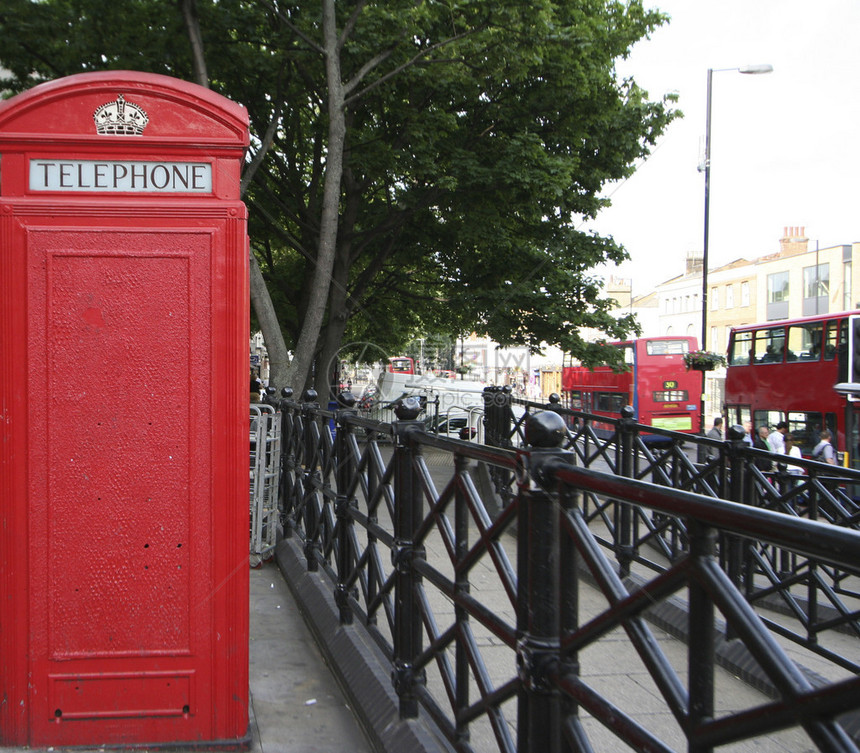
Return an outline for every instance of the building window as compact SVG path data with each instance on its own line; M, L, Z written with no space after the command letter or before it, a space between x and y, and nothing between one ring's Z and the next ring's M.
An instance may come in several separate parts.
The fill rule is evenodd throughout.
M718 310L718 288L712 286L710 293L710 310Z
M849 310L853 308L852 267L852 261L846 261L843 265L843 302L842 306L843 310Z
M824 313L828 313L828 303L830 282L829 275L829 264L825 263L803 268L803 316Z
M747 307L750 305L749 282L741 282L741 307Z
M719 352L718 339L718 328L714 325L710 330L708 349L715 352Z
M829 264L825 263L809 267L803 268L804 290L804 297L809 298L827 296L829 291Z
M789 310L789 294L790 288L788 271L771 274L767 276L767 320L771 320L788 318Z
M767 276L767 283L768 303L776 303L788 300L789 292L789 274L787 271L772 274Z
M726 286L725 308L730 309L734 307L734 285L730 284Z

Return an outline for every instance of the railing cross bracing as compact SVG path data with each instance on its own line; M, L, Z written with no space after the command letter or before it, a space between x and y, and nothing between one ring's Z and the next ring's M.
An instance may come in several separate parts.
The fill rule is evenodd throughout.
M691 459L679 435L647 431L624 414L608 433L595 431L596 417L527 405L518 416L511 412L510 395L496 390L486 396L484 436L497 447L433 436L419 420L417 402L404 401L391 424L361 418L346 399L338 411L321 410L313 399L282 401L284 440L283 512L286 532L301 541L307 568L330 580L343 626L368 632L389 664L402 718L428 717L454 750L546 751L635 750L703 752L748 739L777 750L856 751L860 732L860 536L850 485L860 482L860 474L804 460L801 481L755 466L763 453L745 447L738 436L711 443L715 455L702 464ZM741 667L756 691L739 690L722 666ZM636 688L656 710L640 708L622 688ZM606 666L617 675L615 653L624 664L614 683L607 683Z

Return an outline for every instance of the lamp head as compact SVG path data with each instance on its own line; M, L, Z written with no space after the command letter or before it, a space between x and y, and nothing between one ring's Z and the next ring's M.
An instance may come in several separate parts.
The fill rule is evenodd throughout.
M757 64L738 67L738 71L743 74L756 75L769 73L773 71L773 66L770 64Z

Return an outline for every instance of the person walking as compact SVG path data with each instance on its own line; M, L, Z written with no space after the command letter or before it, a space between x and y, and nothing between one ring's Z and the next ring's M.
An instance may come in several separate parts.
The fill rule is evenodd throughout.
M758 432L753 444L754 448L770 452L770 448L767 441L769 432L767 427L763 425L759 427ZM756 458L754 462L757 468L763 471L772 471L772 461L766 458Z
M835 451L831 443L832 433L826 428L820 432L820 440L813 450L812 455L813 459L826 462L830 464L836 464L836 458Z
M698 447L697 455L697 459L700 464L706 462L715 456L714 448L701 442ZM721 428L723 420L718 415L714 420L712 427L706 432L705 436L712 439L722 440L723 436Z
M788 432L788 423L784 421L777 422L777 424L774 431L767 436L767 443L769 446L771 452L778 454L785 454L785 436Z
M723 439L722 427L723 419L717 415L714 420L712 427L707 433L706 436L715 439Z
M801 466L788 463L781 463L779 469L782 473L781 481L783 485L783 494L786 494L796 487L801 482L800 477L806 472ZM795 443L795 439L791 433L786 433L784 437L785 443L785 458L802 459L802 454L799 447ZM799 497L793 502L801 507L805 506L805 494L803 499Z

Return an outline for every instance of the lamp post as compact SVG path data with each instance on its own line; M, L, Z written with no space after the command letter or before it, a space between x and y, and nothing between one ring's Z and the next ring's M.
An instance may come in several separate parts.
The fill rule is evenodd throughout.
M704 233L702 271L702 317L701 350L707 350L708 277L709 225L710 181L711 157L711 125L712 103L712 82L714 72L735 71L748 75L766 74L772 72L773 68L771 64L759 64L732 68L712 69L707 70L705 149L703 167L705 180L704 197ZM705 420L705 388L707 371L702 371L702 391L700 403L700 430L703 435L706 427Z

